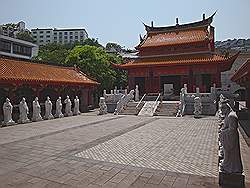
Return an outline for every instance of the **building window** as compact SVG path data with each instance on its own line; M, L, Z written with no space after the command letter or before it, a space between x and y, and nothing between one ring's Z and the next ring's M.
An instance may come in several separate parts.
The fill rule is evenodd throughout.
M57 40L57 37L54 37L54 40Z
M38 41L41 43L44 41L42 40Z
M75 39L78 39L78 36L75 36Z
M50 31L46 31L46 33L50 33Z
M34 34L37 34L37 32L35 31L31 32Z
M6 41L0 40L0 51L11 53L11 43Z
M50 43L50 40L45 41L48 42Z
M13 53L16 54L28 56L31 56L32 53L30 52L32 52L32 48L31 47L23 46L19 44L15 43L13 43Z
M68 39L68 37L66 36L64 36L64 39Z
M70 32L70 35L73 35L73 32Z
M47 35L46 38L50 38L50 35Z
M59 32L59 35L62 35L62 32Z
M54 32L54 35L57 35L57 32Z
M40 38L43 38L43 35L41 35Z
M70 39L73 39L73 36L70 36Z
M33 38L37 38L37 36L33 36Z
M64 32L64 35L68 35L68 32Z
M41 34L43 34L43 31L38 32Z

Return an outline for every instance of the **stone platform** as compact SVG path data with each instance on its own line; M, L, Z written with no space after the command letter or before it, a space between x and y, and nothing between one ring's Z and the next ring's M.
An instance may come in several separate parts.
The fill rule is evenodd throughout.
M143 187L147 188L152 187L156 188L171 187L190 188L219 187L218 183L217 158L217 125L216 118L211 117L207 117L199 119L194 119L188 116L183 118L149 117L125 116L114 116L109 114L101 116L92 113L65 118L6 127L0 129L0 188L7 188L12 187L20 188L24 187L27 188L32 187L36 188L45 187L71 188L76 187L105 187L109 188L116 187ZM243 141L241 136L241 145L243 147L243 165L249 164L249 160L247 160L249 148L242 144ZM246 185L249 181L249 171L246 169Z

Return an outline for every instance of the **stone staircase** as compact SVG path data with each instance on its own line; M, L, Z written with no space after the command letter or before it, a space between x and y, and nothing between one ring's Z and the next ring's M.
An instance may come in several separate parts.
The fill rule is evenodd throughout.
M156 101L146 101L144 105L138 115L139 116L153 116L155 112L155 111L160 103L159 101L155 102Z
M163 102L159 104L156 110L154 115L161 116L171 116L175 117L177 113L178 109L178 102L180 101L163 101Z
M139 106L138 105L138 109L136 109L136 105L137 106L139 102L130 101L122 110L119 114L120 115L137 115L143 106L145 102L141 102Z

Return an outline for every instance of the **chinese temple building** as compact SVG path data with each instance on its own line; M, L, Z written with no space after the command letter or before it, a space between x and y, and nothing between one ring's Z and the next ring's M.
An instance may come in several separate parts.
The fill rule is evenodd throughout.
M54 105L53 106L53 110L55 107L55 103L56 99L60 96L62 97L62 101L69 95L73 105L73 100L77 95L80 100L80 110L85 111L89 105L93 105L93 90L97 87L99 83L89 78L76 67L69 67L55 66L35 63L28 60L12 58L10 57L0 56L0 106L1 104L0 117L2 113L2 106L5 101L6 97L10 98L13 105L18 105L23 96L25 97L28 105L31 107L32 102L35 97L39 97L40 103L44 103L47 96L49 96Z
M250 59L248 59L235 73L232 77L231 80L235 82L241 86L246 88L246 106L248 109L248 113L250 114L250 83Z
M219 88L221 84L221 72L229 70L237 57L238 53L232 56L227 55L227 56L216 54L214 44L214 27L211 25L215 14L207 18L206 19L204 13L201 21L185 24L178 24L178 17L176 20L176 25L164 27L155 27L152 21L151 26L144 24L146 32L145 37L140 37L140 41L139 45L135 47L138 51L137 58L129 59L124 64L118 65L114 65L114 67L127 70L128 72L128 82L129 88L135 88L135 84L139 86L141 93L154 93L163 92L164 88L164 84L173 85L174 95L179 95L180 91L184 84L187 84L189 92L194 92L196 87L199 87L201 92L209 92L214 83Z

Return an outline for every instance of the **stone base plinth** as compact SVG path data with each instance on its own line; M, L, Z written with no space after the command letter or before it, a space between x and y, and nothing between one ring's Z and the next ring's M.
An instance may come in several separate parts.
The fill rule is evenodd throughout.
M221 172L219 172L219 185L224 186L236 188L244 188L245 186L245 176L241 174L229 174Z

